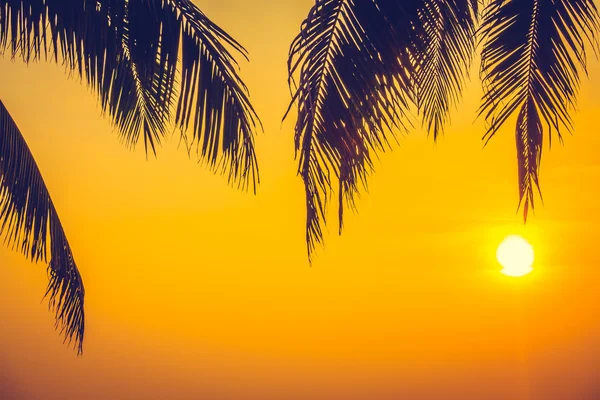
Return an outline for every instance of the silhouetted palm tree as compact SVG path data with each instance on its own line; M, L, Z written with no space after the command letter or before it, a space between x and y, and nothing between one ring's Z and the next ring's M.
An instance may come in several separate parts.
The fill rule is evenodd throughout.
M517 116L516 136L519 172L519 191L526 221L529 208L534 206L534 191L539 189L539 170L543 140L573 129L570 111L574 108L581 74L586 68L586 46L596 50L599 17L594 0L317 0L291 46L289 61L289 80L294 92L292 104L297 104L299 113L295 131L296 149L300 163L299 172L305 182L307 213L306 239L310 258L317 244L322 243L328 203L334 190L332 183L337 182L340 233L342 229L344 206L354 207L354 199L373 167L373 155L389 146L388 134L395 128L406 129L404 121L409 108L414 103L420 111L423 124L436 140L442 132L449 111L458 101L479 40L482 45L481 75L484 85L484 96L480 111L489 125L484 140L490 140L513 114Z
M255 187L259 176L252 137L258 120L248 99L247 90L237 75L237 66L230 49L245 56L245 50L225 32L213 23L189 0L0 0L0 50L26 62L49 58L66 65L67 70L76 72L97 93L103 111L109 115L128 146L134 146L143 138L146 151L154 151L164 137L175 105L174 122L180 129L188 150L192 150L216 172L226 174L229 181L243 188ZM48 260L49 285L47 290L50 306L56 313L56 325L64 333L66 341L73 341L80 354L84 335L84 287L71 250L54 206L39 170L23 137L4 105L0 102L0 209L1 231L7 243L20 250L33 261ZM185 133L189 127L193 133L190 138Z

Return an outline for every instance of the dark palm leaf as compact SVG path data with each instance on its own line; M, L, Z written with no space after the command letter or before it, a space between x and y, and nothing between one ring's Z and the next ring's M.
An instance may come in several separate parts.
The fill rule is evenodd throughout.
M1 225L0 232L8 245L19 250L32 261L48 261L49 284L46 294L49 298L50 308L55 311L57 327L64 333L66 342L72 341L81 354L84 331L84 287L69 245L55 208L36 163L21 133L2 102L0 100L0 217Z
M135 146L143 135L146 150L154 152L167 131L168 124L172 116L190 150L195 147L198 157L214 171L227 175L229 182L243 188L255 189L258 182L258 170L254 147L254 132L259 121L249 101L248 92L237 73L237 65L232 52L247 56L243 47L212 22L189 0L0 0L0 49L27 62L50 57L86 81L99 97L102 108L111 118L127 145ZM57 320L70 340L75 338L80 352L83 338L83 288L63 232L40 176L32 179L38 184L25 188L4 183L4 204L11 204L13 198L23 202L22 193L14 190L26 190L32 200L48 198L48 213L34 205L5 206L3 215L6 221L15 221L11 233L14 241L23 239L21 231L29 226L25 250L37 261L45 253L46 225L50 227L50 280L49 292L51 304L57 311ZM28 152L30 166L21 171L11 170L3 174L40 174ZM14 147L6 146L0 154L4 160L13 160L20 155ZM192 137L187 136L188 127L192 130ZM29 219L20 218L25 213Z
M327 204L331 196L333 178L339 182L339 223L342 230L344 205L354 206L354 200L360 185L366 183L366 177L372 169L373 154L386 148L389 140L385 133L402 124L400 120L414 95L411 89L415 37L421 34L418 23L424 0L397 1L393 0L318 0L310 11L291 47L289 61L290 85L294 87L293 101L298 105L298 118L295 129L296 150L299 155L299 172L305 183L307 213L306 236L310 258L317 244L323 242L323 228L327 215ZM295 77L300 80L295 88Z
M189 147L195 146L198 156L215 171L227 174L230 182L255 189L258 182L258 170L253 138L258 119L249 101L247 89L237 74L237 64L229 49L246 56L244 48L210 20L189 0L40 0L18 1L0 0L0 42L2 48L9 47L13 56L18 56L27 61L52 53L57 61L63 60L69 69L75 71L97 90L103 110L109 114L128 145L134 146L143 134L145 146L153 151L164 136L172 107L177 103L175 121ZM194 131L190 140L186 135L188 126Z
M423 114L423 122L429 132L433 134L435 140L442 133L450 110L458 101L475 52L476 38L475 34L478 9L478 0L428 0L422 9L421 20L424 30L422 41L417 53L417 71L416 75L417 95L417 103Z
M544 137L552 138L553 130L561 139L561 129L571 130L572 124L570 112L574 107L580 80L580 71L586 69L586 42L596 49L595 37L599 27L599 15L593 0L493 0L484 10L482 30L484 45L482 56L482 70L485 87L484 101L481 110L490 124L486 137L488 141L507 121L513 114L517 114L516 140L519 171L519 190L521 202L524 206L524 218L527 219L529 208L534 206L534 191L539 189L539 170Z

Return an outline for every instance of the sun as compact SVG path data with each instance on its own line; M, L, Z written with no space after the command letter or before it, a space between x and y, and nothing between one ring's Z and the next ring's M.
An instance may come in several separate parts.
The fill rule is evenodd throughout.
M512 235L505 238L503 242L498 247L496 256L498 261L504 268L501 272L507 276L516 277L521 277L526 275L533 271L534 255L534 249L525 239L517 235Z

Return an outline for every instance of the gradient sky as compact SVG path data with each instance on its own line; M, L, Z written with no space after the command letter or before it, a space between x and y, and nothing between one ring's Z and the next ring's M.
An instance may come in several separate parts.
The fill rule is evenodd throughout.
M256 139L262 183L257 196L238 191L188 158L174 134L155 159L146 160L142 145L134 153L123 146L89 90L57 66L41 63L28 66L4 58L0 60L0 96L23 132L40 167L65 228L85 283L87 327L83 358L67 348L53 328L54 317L41 300L47 283L45 266L28 263L21 255L0 246L0 397L6 399L118 399L297 400L432 400L475 399L498 400L593 400L599 395L600 339L599 265L600 137L600 63L592 59L589 79L583 83L574 134L544 153L541 178L546 202L526 226L517 212L517 171L513 126L503 129L486 149L482 150L483 121L475 117L482 91L476 71L443 139L436 145L418 128L400 140L393 152L383 155L370 182L370 192L358 201L359 214L347 216L345 235L338 237L334 223L312 268L307 262L304 238L304 202L302 182L296 175L293 146L293 118L280 124L290 97L286 81L287 49L313 1L197 0L204 12L248 47L252 63L241 63L242 73L266 131ZM503 277L495 259L495 248L507 234L524 235L536 247L536 273L522 279Z

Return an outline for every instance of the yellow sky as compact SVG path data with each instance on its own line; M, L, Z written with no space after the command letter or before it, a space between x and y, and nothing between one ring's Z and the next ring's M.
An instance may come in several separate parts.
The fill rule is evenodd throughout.
M175 136L148 162L141 146L135 153L122 146L87 88L64 74L63 68L44 63L28 66L3 58L0 63L0 96L27 139L52 195L85 282L87 324L84 356L78 359L53 329L53 316L40 301L46 285L45 266L29 264L22 256L0 246L0 389L10 398L41 399L361 399L422 399L553 400L592 399L599 357L600 319L597 234L600 221L599 157L600 63L592 60L589 81L584 81L574 136L544 154L541 175L545 201L525 228L517 212L516 154L512 127L505 129L482 151L483 121L474 119L482 90L475 74L444 138L436 146L417 128L379 162L368 193L358 201L359 215L348 216L344 236L337 237L334 223L312 268L308 265L304 240L304 196L293 155L293 119L280 124L289 100L285 73L288 47L313 1L205 0L197 2L207 14L246 46L253 62L242 64L242 73L266 131L256 139L262 183L257 196L234 190L187 157ZM536 273L521 280L501 276L494 249L507 234L523 234L536 247Z

